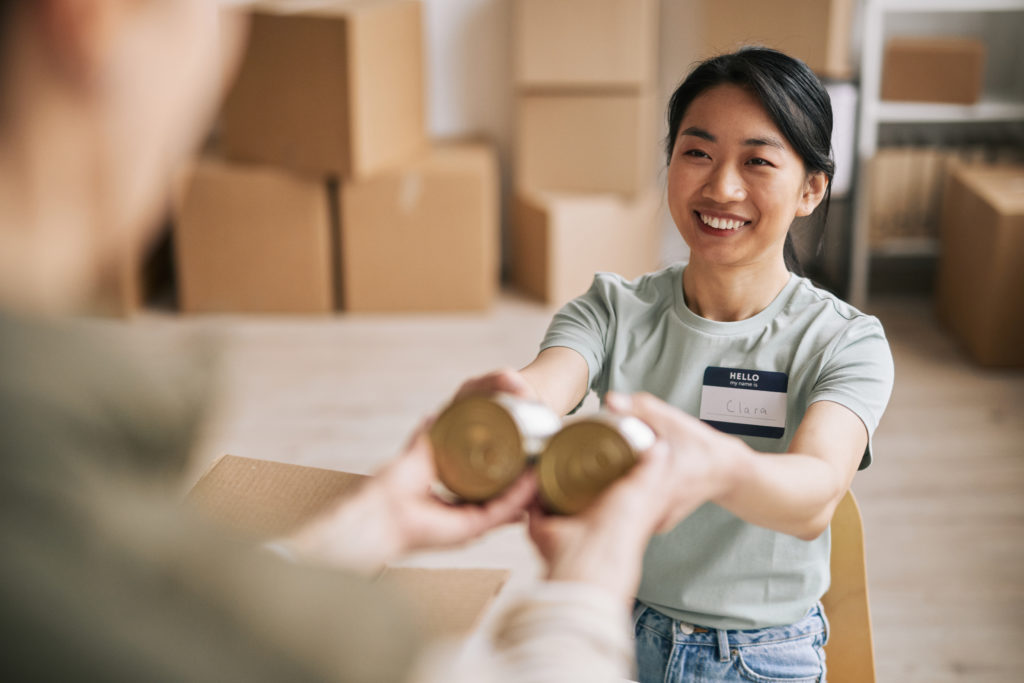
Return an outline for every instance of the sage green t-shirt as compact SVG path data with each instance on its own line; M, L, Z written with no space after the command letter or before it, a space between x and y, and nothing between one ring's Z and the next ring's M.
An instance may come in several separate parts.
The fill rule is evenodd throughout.
M586 293L565 305L553 318L540 348L560 346L577 350L589 364L590 386L602 399L607 391L629 392L646 391L699 418L702 400L737 407L768 396L766 417L715 422L715 426L735 434L755 450L768 453L786 452L809 404L825 399L846 406L864 422L871 438L889 399L893 381L893 360L880 322L795 274L768 307L751 318L735 322L716 322L697 316L685 306L682 288L683 264L676 264L629 282L614 274L599 273ZM653 538L647 549L638 599L661 612L687 622L713 628L748 629L792 623L801 618L828 589L830 541L828 531L811 542L750 524L715 504L707 502L671 531ZM870 442L860 467L871 464Z

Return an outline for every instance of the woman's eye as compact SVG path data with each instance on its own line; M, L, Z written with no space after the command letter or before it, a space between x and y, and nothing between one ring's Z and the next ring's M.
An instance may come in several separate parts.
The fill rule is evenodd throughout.
M701 150L697 149L690 149L683 152L684 156L690 156L698 158L709 158L708 155Z
M762 158L753 158L748 161L749 164L759 166L773 166L770 162Z

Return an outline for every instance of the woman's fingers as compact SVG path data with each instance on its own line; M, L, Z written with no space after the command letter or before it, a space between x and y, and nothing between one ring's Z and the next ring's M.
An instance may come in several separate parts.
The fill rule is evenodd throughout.
M512 394L521 397L534 398L534 391L518 371L508 368L499 370L468 380L462 384L456 393L455 398L463 398L467 396L487 394L499 392Z

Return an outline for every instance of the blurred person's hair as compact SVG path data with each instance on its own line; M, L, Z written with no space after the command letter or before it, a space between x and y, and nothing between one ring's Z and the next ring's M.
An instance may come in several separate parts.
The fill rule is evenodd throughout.
M829 179L824 200L823 222L827 216L835 165L831 153L833 116L830 97L820 81L805 63L776 50L759 47L748 47L733 53L716 56L701 62L675 90L668 104L668 135L666 141L667 164L671 161L675 142L681 122L691 103L707 90L720 85L734 85L746 89L757 97L774 123L801 159L808 173L822 172ZM787 233L784 251L786 266L795 273L803 275L791 234Z
M5 51L7 44L7 33L9 26L10 17L13 12L13 8L18 0L0 0L0 63L6 56Z

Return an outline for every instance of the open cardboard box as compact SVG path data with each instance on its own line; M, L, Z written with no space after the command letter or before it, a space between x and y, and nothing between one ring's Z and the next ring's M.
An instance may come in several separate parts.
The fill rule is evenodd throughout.
M362 475L228 455L221 458L196 484L188 495L188 500L215 519L241 534L263 540L287 534L354 491L366 477ZM427 636L462 636L472 631L508 579L510 571L500 569L433 569L406 567L386 569L376 580L392 584L413 606Z

